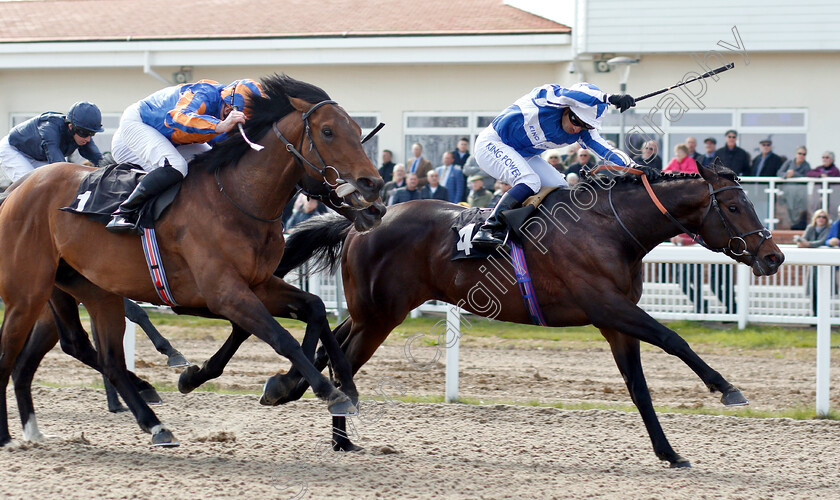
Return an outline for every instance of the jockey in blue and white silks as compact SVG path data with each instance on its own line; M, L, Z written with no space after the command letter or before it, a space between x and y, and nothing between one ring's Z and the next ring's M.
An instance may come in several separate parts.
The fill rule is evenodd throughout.
M544 186L568 186L564 176L539 156L542 151L568 145L577 142L583 147L592 150L607 162L621 166L629 166L634 164L627 154L609 145L598 133L603 115L611 103L623 111L636 104L630 95L608 95L590 83L579 83L567 88L550 84L535 88L502 112L476 139L475 156L481 169L496 178L506 181L512 188L502 197L489 218L471 241L477 247L492 247L502 244L505 231L504 221L497 216L500 212L516 207Z

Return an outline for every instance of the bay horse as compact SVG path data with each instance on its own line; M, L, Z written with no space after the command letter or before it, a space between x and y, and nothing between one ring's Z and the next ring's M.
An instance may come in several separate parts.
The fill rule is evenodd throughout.
M640 340L650 343L685 362L713 392L722 392L721 402L728 406L748 404L739 390L704 362L677 333L655 320L637 305L642 293L643 257L658 244L682 232L694 233L704 245L751 267L755 275L775 274L785 258L767 230L763 227L733 172L723 167L708 168L698 165L699 174L666 174L652 182L631 173L611 179L595 175L571 189L557 189L544 200L541 209L521 226L535 236L524 241L523 247L531 273L532 284L547 326L555 327L594 324L608 341L615 361L647 429L656 456L674 467L689 467L690 462L676 453L669 443L656 416L640 361ZM431 199L392 205L378 228L365 234L351 230L347 221L331 216L313 218L296 227L287 242L286 252L275 274L281 276L317 255L334 264L339 250L344 289L350 317L333 330L355 373L372 355L394 328L404 321L409 312L428 300L445 301L482 316L515 323L534 324L511 272L507 277L485 259L451 261L453 248L458 238L452 227L465 208ZM266 384L262 403L283 403L300 398L308 386L292 368L288 374L274 376ZM355 449L346 437L343 418L334 418L334 449ZM321 348L315 361L318 368L325 366L326 358ZM219 352L215 357L217 362L232 354ZM510 269L505 258L495 260ZM219 372L220 366L205 367Z
M266 149L255 152L241 135L235 135L193 160L176 199L156 223L161 256L173 294L181 310L230 319L236 330L255 334L299 368L334 415L354 414L357 394L347 362L330 331L322 300L283 282L272 274L282 256L284 245L280 215L299 183L310 177L340 200L348 212L372 212L355 223L366 230L379 222L374 203L384 182L361 146L361 128L322 89L282 74L262 79L263 96L254 96L248 104L249 116L244 133ZM0 208L0 293L6 308L0 335L0 447L10 441L5 392L16 358L56 287L86 305L100 347L95 363L115 386L143 430L151 433L154 445L177 445L177 441L143 400L126 368L123 350L123 297L162 304L150 279L140 244L133 236L107 233L102 225L59 209L73 202L80 181L93 169L68 163L58 163L36 169L10 192ZM341 391L316 369L311 362L319 338L330 352ZM307 322L304 340L300 345L272 316L295 317Z

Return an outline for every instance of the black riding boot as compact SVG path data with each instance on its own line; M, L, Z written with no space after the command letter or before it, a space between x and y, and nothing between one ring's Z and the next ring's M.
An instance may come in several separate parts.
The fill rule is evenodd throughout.
M519 207L520 202L507 192L502 197L494 208L490 216L471 240L472 245L478 248L491 249L503 244L505 238L507 226L500 214L501 212Z
M179 171L172 167L167 162L164 166L153 170L144 176L131 194L119 207L106 227L108 231L116 233L135 231L136 221L127 220L125 216L136 212L151 198L161 193L174 184L181 181L183 177Z

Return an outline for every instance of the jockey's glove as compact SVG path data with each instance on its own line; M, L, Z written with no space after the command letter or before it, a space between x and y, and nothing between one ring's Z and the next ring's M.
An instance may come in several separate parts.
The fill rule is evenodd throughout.
M635 99L631 96L627 94L614 94L609 96L608 101L623 112L630 108L635 106Z

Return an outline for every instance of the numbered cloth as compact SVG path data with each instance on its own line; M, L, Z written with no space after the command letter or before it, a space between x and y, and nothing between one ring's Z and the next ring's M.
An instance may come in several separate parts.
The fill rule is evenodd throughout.
M69 212L88 215L90 219L105 224L109 222L113 214L134 189L146 172L136 165L125 163L112 165L94 170L83 179L77 192L76 198L72 204L60 209ZM174 199L180 187L181 183L176 184L145 204L140 211L140 226L146 228L154 227L154 221L158 219L164 210Z
M461 212L451 228L455 233L454 243L451 260L474 259L486 258L495 252L495 248L489 251L481 250L472 246L471 239L493 211L487 208L479 208L475 207ZM500 217L502 217L510 230L510 236L521 245L528 237L521 230L525 221L535 212L534 206L528 205L526 206L501 212Z

